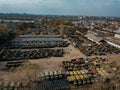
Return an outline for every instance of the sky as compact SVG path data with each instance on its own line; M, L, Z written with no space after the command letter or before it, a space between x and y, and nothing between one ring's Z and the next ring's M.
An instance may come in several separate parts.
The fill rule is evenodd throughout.
M45 14L49 15L47 14L56 15L80 15L97 16L120 16L120 0L0 0L0 13L22 13L39 14Z

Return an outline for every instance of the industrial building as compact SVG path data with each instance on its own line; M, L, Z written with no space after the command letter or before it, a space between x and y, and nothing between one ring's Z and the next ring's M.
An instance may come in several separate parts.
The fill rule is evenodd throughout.
M100 44L100 41L104 38L98 37L96 37L93 33L87 32L89 33L84 36L87 37L89 40L98 44Z
M105 41L109 44L117 48L120 48L120 39L114 38L107 38Z
M120 40L120 32L119 34L115 34L115 38L119 38Z
M20 35L19 38L60 38L60 35Z
M47 44L57 44L66 42L66 40L59 38L17 38L13 40L12 43L14 43L16 45L24 45L28 44L29 45L34 44L38 45Z
M67 39L63 39L58 35L43 35L45 36L41 35L23 35L19 36L19 37L14 39L8 44L8 48L35 48L50 47L54 47L59 46L57 47L66 46L68 45L68 40Z

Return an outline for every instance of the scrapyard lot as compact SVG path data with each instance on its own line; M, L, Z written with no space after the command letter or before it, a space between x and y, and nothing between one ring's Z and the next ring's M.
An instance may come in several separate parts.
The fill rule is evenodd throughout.
M93 44L92 42L85 40L84 44L83 41L83 40L76 44L72 43L73 45L70 44L68 47L63 47L59 50L64 50L64 52L62 55L62 57L52 57L54 56L53 54L49 57L48 52L50 52L52 51L49 51L49 48L44 48L48 50L43 54L44 55L38 56L39 59L36 58L37 55L36 52L40 54L41 51L44 51L44 49L37 50L39 49L35 47L34 46L35 49L26 46L24 46L28 48L27 50L23 49L20 50L24 50L23 51L21 55L21 51L15 51L12 49L13 51L5 51L2 56L3 56L5 55L6 57L2 57L3 59L5 58L6 60L8 56L9 57L13 57L8 59L10 60L15 59L15 61L10 62L8 61L0 62L0 88L16 88L21 90L24 89L29 89L34 88L38 89L37 86L39 86L39 89L43 89L51 88L56 90L57 89L63 89L61 90L67 89L69 90L70 88L75 89L81 89L85 90L89 88L89 89L94 90L98 89L102 90L103 87L105 90L109 88L111 89L115 87L119 90L120 74L120 67L119 69L120 63L119 64L120 58L119 60L120 56L119 54L112 53L110 54L108 53L105 57L104 55L100 56L99 57L97 53L97 57L92 51L92 57L88 55L87 57L82 50L80 51L79 46L80 48L81 42L82 44L83 45ZM89 61L89 64L87 68L88 70L86 72L83 71L86 65L77 65L77 66L72 63L71 62L72 59L76 59L78 58L82 58L87 61ZM91 77L95 76L94 77L93 81L92 79L87 77L90 75L90 78L92 73L91 72L91 68L94 68L95 73L96 74ZM69 63L65 64L70 70L70 72L65 70L63 63L64 62L68 61L67 62ZM43 80L41 83L41 72L45 73L44 74L42 80ZM77 69L78 70L83 73L81 74L83 75L79 74L78 73ZM65 83L66 87L62 84L59 85L58 83ZM17 55L21 57L17 60L16 59ZM85 53L90 51L91 50L86 50ZM56 71L58 76L55 76L55 73ZM46 84L49 86L46 88L45 87ZM29 53L27 54L23 54L24 52ZM80 40L75 39L76 42ZM77 48L73 47L77 45ZM20 58L24 56L26 58ZM70 74L66 74L67 71ZM73 83L71 84L67 84L71 82ZM30 48L31 52L28 51ZM99 52L101 50L98 50L98 54ZM53 84L56 82L58 84ZM56 79L55 77L57 77L57 81ZM76 73L77 71L77 74L73 74ZM56 49L58 49L57 46ZM78 62L81 63L81 62L82 61ZM51 84L52 86L52 87L50 86ZM84 75L85 72L85 76Z
M14 68L13 67L7 70L5 70L6 63L9 61L4 62L0 62L0 81L9 82L22 82L23 84L23 86L25 86L30 82L30 78L37 72L40 71L38 72L53 70L62 70L62 61L69 60L72 58L76 58L82 56L80 57L85 57L82 53L71 45L68 45L70 46L64 48L65 50L65 55L62 57L54 57L39 59L35 59L26 61L25 60L23 64L18 67Z
M2 68L5 68L6 62L0 62L0 77L1 75L0 79L1 81L10 82L22 82L23 86L26 87L31 80L30 78L34 76L35 73L40 72L48 71L61 70L63 71L64 70L62 64L63 61L70 61L71 59L78 58L88 58L77 49L74 46L70 45L69 46L64 48L66 53L63 57L53 57L40 59L25 61L23 62L25 63L20 66L15 68L11 68L8 70L7 71ZM97 63L101 65L101 68L105 70L105 72L111 75L109 75L111 79L109 80L113 81L110 83L114 83L119 89L119 85L120 77L119 78L120 71L120 67L119 69L120 63L119 63L120 61L120 55L110 55L106 56L108 58L107 61L103 62L99 62L99 61L100 60L94 59L93 63L94 61L97 60ZM85 90L88 89L85 87L94 87L94 88L99 86L100 83L102 86L103 81L104 83L104 79L105 77L100 73L97 72L100 71L97 69L98 71L96 71L97 73L97 77L95 79L95 83L94 83L91 85L87 85L87 86L85 85L81 87L82 86L78 87ZM76 87L71 87L74 88L79 89ZM93 65L97 65L94 63L93 64ZM94 58L96 57L92 57ZM94 90L93 88L92 90Z

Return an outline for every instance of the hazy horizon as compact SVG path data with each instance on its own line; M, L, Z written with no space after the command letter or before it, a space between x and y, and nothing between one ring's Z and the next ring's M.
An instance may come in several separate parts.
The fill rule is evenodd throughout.
M20 1L14 0L0 0L0 13L23 13L38 14L42 14L49 15L47 14L54 15L80 15L97 16L120 16L120 9L119 11L120 5L120 0L18 0Z

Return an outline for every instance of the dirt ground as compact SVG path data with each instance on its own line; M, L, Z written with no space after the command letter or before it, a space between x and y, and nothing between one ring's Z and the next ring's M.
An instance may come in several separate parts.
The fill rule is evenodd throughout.
M109 59L108 63L110 64L108 64L112 69L112 71L108 71L112 73L110 75L112 76L111 80L113 81L111 82L115 84L117 88L119 88L118 90L120 90L120 58L120 54L118 55L112 55L108 56L108 61ZM107 70L109 70L108 68Z
M120 54L118 55L114 54L114 55L107 56L110 62L116 62L117 66L120 66Z
M39 65L42 69L43 70L60 70L61 69L60 65L61 67L62 61L68 61L72 59L73 58L77 58L81 57L85 58L86 56L82 54L79 50L75 48L71 45L69 45L69 46L65 48L66 55L65 53L64 57L53 57L41 59L35 60L30 60L31 63L34 63Z
M66 53L65 53L64 57L53 57L40 59L30 60L23 65L15 69L11 69L10 71L0 71L0 80L8 81L12 82L12 81L16 82L17 81L21 81L25 84L29 82L30 81L30 77L35 73L39 71L40 72L50 70L62 70L61 64L62 66L62 61L67 61L73 59L71 58L76 58L81 57L86 58L86 56L81 53L78 49L74 48L74 46L70 45L69 46L64 48ZM4 62L0 62L0 69L1 69L5 66L5 62L3 63Z

